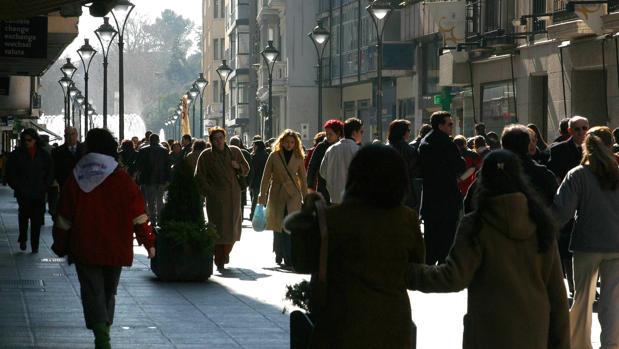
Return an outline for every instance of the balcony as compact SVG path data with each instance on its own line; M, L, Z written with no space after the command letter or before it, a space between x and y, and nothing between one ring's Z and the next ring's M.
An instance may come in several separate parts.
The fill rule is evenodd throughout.
M594 31L582 20L573 12L566 11L568 0L553 0L553 17L552 15L553 24L547 27L548 35L549 39L565 40L569 40L596 35Z
M279 10L283 10L285 9L286 1L284 0L268 0L268 6L274 9Z
M276 62L274 66L272 75L274 88L280 87L284 87L287 83L288 79L287 70L287 62ZM268 72L266 66L262 63L258 71L258 88L257 95L259 96L268 93Z

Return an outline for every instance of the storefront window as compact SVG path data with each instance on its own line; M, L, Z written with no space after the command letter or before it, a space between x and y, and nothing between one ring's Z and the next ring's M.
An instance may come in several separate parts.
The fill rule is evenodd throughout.
M511 81L502 82L482 85L482 101L481 120L485 123L487 131L493 131L500 134L506 125L517 122L515 112L515 94L513 90Z

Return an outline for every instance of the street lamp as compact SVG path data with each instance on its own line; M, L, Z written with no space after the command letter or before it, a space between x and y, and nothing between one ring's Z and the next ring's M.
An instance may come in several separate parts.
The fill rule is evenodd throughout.
M63 93L64 111L65 123L65 127L69 126L69 101L68 103L69 95L69 89L71 85L73 82L67 75L63 75L63 76L58 82L62 89Z
M89 43L89 39L84 39L85 43L77 51L79 56L84 70L84 95L86 103L89 101L88 96L88 88L89 70L91 62L93 57L97 52ZM85 117L84 128L84 135L86 135L88 128L88 119L89 118Z
M389 17L393 10L390 2L386 0L376 0L366 7L366 9L369 13L376 30L377 40L377 77L376 112L377 131L379 139L383 140L382 127L382 99L383 95L382 84L383 46L383 36L385 27Z
M200 91L196 85L195 83L194 83L188 93L194 103L192 103L192 127L195 133L196 128L195 111L195 102L197 97L200 93Z
M64 76L66 76L72 79L75 72L76 72L77 68L71 63L70 58L66 58L66 63L62 65L60 69Z
M273 45L273 41L269 39L267 45L261 53L263 59L267 67L268 79L268 112L267 119L265 122L265 138L268 139L273 137L273 125L272 102L272 76L275 62L280 57L280 53Z
M204 128L203 107L203 94L205 90L205 88L208 84L208 82L204 77L203 73L199 73L199 77L195 82L195 84L198 88L200 92L200 130L199 134L200 138L204 138Z
M307 35L311 38L317 53L318 65L318 130L322 129L322 95L323 73L323 62L324 52L327 45L326 45L330 37L330 32L323 27L321 22L319 21L312 31Z
M118 34L119 62L119 140L124 140L124 55L123 57L124 49L124 30L128 19L135 6L134 4L127 0L119 0L111 12L115 23Z
M94 31L100 43L102 48L103 60L103 128L107 128L107 75L108 59L109 49L111 44L118 32L109 24L109 17L103 17L104 22L99 28Z
M225 127L226 108L225 91L225 87L229 78L230 74L232 73L232 69L227 65L227 60L223 60L221 65L216 69L216 71L220 79L222 86L222 127L226 128Z
M177 109L176 111L176 115L174 116L174 120L177 121L178 119L178 138L176 139L180 140L182 136L181 133L181 128L182 120L180 119L181 113L182 115L181 109ZM181 107L179 106L179 108L183 108Z

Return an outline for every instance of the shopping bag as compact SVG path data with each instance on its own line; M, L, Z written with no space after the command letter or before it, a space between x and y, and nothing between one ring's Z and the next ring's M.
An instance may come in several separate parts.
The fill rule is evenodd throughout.
M266 210L264 206L260 204L256 206L252 220L252 225L253 229L257 232L261 232L265 230L266 228Z

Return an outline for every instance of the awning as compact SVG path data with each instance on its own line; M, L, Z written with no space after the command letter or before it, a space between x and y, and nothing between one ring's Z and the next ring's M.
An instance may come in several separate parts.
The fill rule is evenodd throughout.
M48 134L53 137L50 141L61 140L64 138L60 136L51 131L44 127L35 123L31 123L32 126L40 131Z

